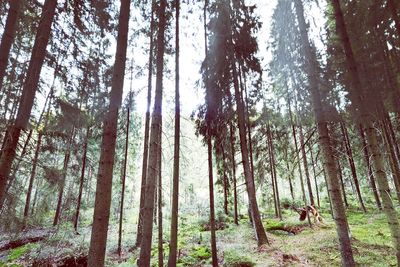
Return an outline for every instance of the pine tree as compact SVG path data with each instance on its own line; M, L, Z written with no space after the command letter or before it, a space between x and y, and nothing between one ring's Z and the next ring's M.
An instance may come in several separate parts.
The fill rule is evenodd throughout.
M99 168L97 179L95 203L93 219L93 224L89 251L88 262L88 267L104 266L110 209L111 200L112 180L114 161L118 115L118 111L121 105L126 61L127 43L129 26L130 8L130 0L121 0L118 29L117 45L112 80L112 86L110 96L109 110L105 116L103 124L103 130Z

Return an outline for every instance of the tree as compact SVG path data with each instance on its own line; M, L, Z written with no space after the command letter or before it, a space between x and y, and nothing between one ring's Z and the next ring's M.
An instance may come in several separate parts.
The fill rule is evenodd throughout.
M13 125L8 128L7 133L1 155L0 156L0 208L3 204L7 182L9 178L11 167L16 155L16 151L21 133L27 127L39 81L39 77L46 53L46 49L49 39L50 39L51 27L56 10L57 2L56 0L46 0L43 6L41 19L37 31L29 65L22 91L22 96L20 102L17 116Z
M92 267L99 266L104 266L104 262L106 246L111 199L112 179L114 163L118 114L118 111L121 105L125 71L128 33L129 28L130 6L130 0L121 0L118 28L117 46L112 79L112 86L110 96L110 100L108 112L105 116L103 124L103 130L99 168L97 179L94 214L93 217L93 223L88 260L88 266Z
M327 176L328 188L332 202L334 218L336 225L342 259L343 266L355 266L349 234L349 228L338 184L338 175L333 154L326 117L324 115L324 111L319 90L318 77L318 62L315 53L315 51L310 43L307 30L307 25L305 21L302 0L296 0L295 4L296 12L301 38L302 51L304 52L307 72L310 85L310 90L317 127L318 135L319 133L320 146L324 159L324 167L327 172Z
M157 47L156 70L157 68L155 97L151 125L149 157L146 180L146 185L145 202L143 212L143 234L141 244L140 254L138 262L138 265L146 267L150 265L152 238L154 204L156 179L158 174L156 166L157 166L158 156L160 149L160 145L159 143L161 131L162 113L162 100L163 82L164 60L165 41L166 17L165 13L167 4L165 0L161 0L158 15L159 20L158 24Z
M179 153L180 147L180 103L179 80L179 50L179 27L180 5L180 0L175 0L175 8L176 12L175 16L176 21L175 30L175 94L175 122L174 145L174 155L173 178L172 207L171 210L171 227L170 234L171 232L168 266L172 267L176 266L177 256L178 230L178 217L179 208L178 210L179 196L179 167L180 157Z
M352 46L346 26L341 6L339 0L330 0L334 10L334 16L336 23L337 30L345 55L347 67L351 84L347 89L348 89L350 93L349 97L358 109L359 116L364 125L369 148L372 157L372 161L374 168L375 175L378 185L384 209L386 215L396 251L397 262L400 266L400 232L399 223L390 194L388 182L385 172L383 158L378 145L377 134L373 122L373 116L366 106L371 99L367 99L362 87L359 71L359 67L355 58Z
M139 219L137 227L137 231L136 246L140 246L142 238L143 220L144 205L145 199L146 187L146 183L148 163L149 144L150 122L150 113L151 103L152 87L153 65L154 35L155 22L154 20L155 4L155 0L152 0L151 14L150 33L149 57L148 76L147 106L145 118L144 146L143 150L142 171L141 188L139 208Z
M9 54L14 40L20 13L21 7L21 0L9 0L9 9L5 27L0 46L0 93L2 90L2 86L8 62Z

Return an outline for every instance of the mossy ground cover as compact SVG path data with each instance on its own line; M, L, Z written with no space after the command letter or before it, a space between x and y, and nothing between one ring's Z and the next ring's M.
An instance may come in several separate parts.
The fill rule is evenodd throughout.
M225 229L217 231L217 239L218 257L220 266L231 267L274 266L340 266L340 256L334 221L331 218L330 214L322 213L324 224L314 225L311 229L306 221L300 223L297 212L285 212L283 222L271 217L263 218L264 225L267 230L270 244L259 248L253 231L247 218L241 219L238 226L227 220ZM395 266L396 261L387 222L384 214L371 209L367 214L354 210L348 210L348 217L351 233L353 249L356 261L359 266ZM50 255L70 253L86 253L89 242L90 228L81 231L81 235L77 236L63 229L45 241L34 244L29 244L6 252L0 260L0 266L29 266L29 260ZM203 229L204 219L199 219L193 216L181 220L178 247L178 266L211 266L210 232ZM112 229L109 234L108 251L106 262L107 266L135 266L139 252L137 249L131 250L135 239L134 229L124 234L124 252L121 258L116 253L117 234ZM271 230L281 226L290 227L301 227L302 231L295 235L279 230ZM157 266L157 240L155 234L154 239L152 266ZM164 245L165 264L167 263L168 251L168 241ZM169 235L167 231L164 236L166 241ZM136 228L130 225L129 229Z

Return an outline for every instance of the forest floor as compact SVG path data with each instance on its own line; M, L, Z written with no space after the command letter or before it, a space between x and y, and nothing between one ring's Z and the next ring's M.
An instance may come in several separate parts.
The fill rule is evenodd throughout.
M322 214L325 223L309 227L307 221L301 223L296 213L284 211L282 222L273 218L264 218L264 223L268 233L269 245L258 248L253 232L247 219L241 219L238 226L221 218L218 226L223 229L217 231L217 238L218 258L221 266L340 266L340 256L334 223L329 214ZM56 230L37 229L14 236L0 235L0 267L7 266L85 266L91 227L84 228L78 236L67 227ZM365 214L360 211L348 211L354 255L359 266L396 266L394 251L391 244L390 234L384 214L377 211ZM206 220L192 216L183 219L180 226L179 243L179 257L178 266L211 266L211 255L209 247L210 231L204 231L207 226ZM121 258L116 253L116 227L110 227L106 266L135 266L138 251L126 248ZM2 247L11 238L20 240L26 237L32 238L33 242L13 248ZM135 234L125 232L124 244L133 244ZM281 227L295 227L298 234L293 234L279 230L270 230ZM156 241L153 250L154 265L157 258L157 246ZM165 255L168 255L168 244L164 243ZM35 236L44 236L41 238L36 241Z

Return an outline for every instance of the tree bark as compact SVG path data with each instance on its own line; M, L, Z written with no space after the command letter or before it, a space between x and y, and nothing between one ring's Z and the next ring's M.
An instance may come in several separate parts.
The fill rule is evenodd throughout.
M160 141L158 160L158 186L157 184L158 192L158 199L157 197L158 203L158 255L158 265L159 267L163 267L164 266L163 261L164 255L163 248L163 227L162 206L162 202L163 204L162 197L162 165L162 136L160 131L159 138L160 138L159 143Z
M394 0L388 0L387 3L389 8L392 15L392 19L394 20L396 29L397 31L397 33L400 37L400 18L398 14L397 7L396 9L396 4Z
M150 141L149 158L146 181L146 187L145 200L143 212L143 234L138 265L141 266L146 267L150 266L151 249L152 239L154 200L155 187L157 175L157 169L156 169L160 144L159 143L161 130L162 116L162 102L163 80L164 61L165 37L164 35L166 26L165 9L166 11L166 0L161 0L158 15L159 19L157 43L157 56L156 65L157 69L156 88L154 104L154 108L152 116L151 126Z
M315 164L313 153L313 147L310 143L309 146L309 148L311 161L313 173L314 181L315 185L315 189L317 200L317 204L319 208L320 206L320 200L318 184L317 177L316 173Z
M370 161L370 157L366 140L363 128L361 124L359 124L358 127L359 134L362 142L363 153L364 155L364 160L366 164L368 171L368 175L370 183L371 188L373 192L376 204L378 209L382 211L382 206L378 192L375 179Z
M127 119L125 133L125 146L124 157L123 168L122 183L121 194L120 205L119 226L118 243L118 247L117 251L119 256L121 256L122 248L122 237L123 219L124 199L125 195L125 191L126 177L128 158L129 140L130 115L131 101L132 93L133 92L130 92L129 99L129 103L127 109Z
M12 45L14 41L21 8L21 0L9 0L9 8L5 26L3 34L0 45L0 93L2 90L2 86L4 78Z
M301 150L303 161L303 162L305 173L307 184L308 191L310 200L310 204L313 206L315 205L311 182L310 175L308 167L308 163L307 156L305 148L304 136L302 126L301 124L299 127L300 140Z
M42 140L42 134L43 133L39 132L34 157L32 163L32 168L27 192L25 205L23 218L22 229L25 229L27 225L27 221L29 214L30 203L33 186L34 180L36 174L36 170L38 161L39 154Z
M88 141L90 134L90 128L88 127L86 131L86 135L83 146L82 166L80 178L79 193L78 192L77 206L74 221L74 230L77 234L78 232L77 230L78 226L80 209L82 198L83 193L83 189L85 174L86 165L87 157L87 151Z
M139 212L139 218L137 226L137 230L136 247L140 246L142 238L143 218L144 205L146 189L146 182L148 163L149 142L150 122L150 111L151 103L152 87L153 65L153 56L154 44L153 40L154 30L154 18L155 0L152 0L151 18L150 31L150 39L149 56L148 79L147 105L145 120L144 143L142 165L142 174L140 195Z
M362 197L359 183L358 179L355 165L353 155L349 138L347 130L343 122L341 122L340 125L341 130L345 147L346 152L350 167L355 188L359 202L360 206L364 213L368 212L367 211Z
M65 152L63 166L61 181L59 183L59 191L57 204L54 218L53 222L53 226L57 225L61 216L62 210L62 206L64 191L67 176L68 168L68 164L69 164L72 147L75 137L75 129L74 127L71 131L70 136L67 143L67 147Z
M112 181L114 162L117 129L118 111L121 106L126 62L127 43L129 26L130 8L130 0L121 0L118 28L118 32L116 52L112 81L112 85L110 97L109 109L104 120L100 159L97 179L92 231L91 236L88 260L88 267L104 266L108 228L111 201Z
M208 157L208 161L209 183L209 192L210 214L210 224L211 240L212 262L212 266L214 267L218 266L217 250L216 243L216 239L215 218L214 197L214 184L213 180L212 151L212 142L211 137L209 132L207 137Z
M171 212L171 227L170 234L171 232L168 266L172 267L176 266L177 262L177 254L178 232L178 214L179 210L178 206L179 202L179 176L180 156L179 152L180 148L180 97L179 78L180 70L179 59L180 53L179 38L179 34L180 0L175 0L176 15L175 36L176 40L175 41L175 118L174 149L173 182L173 186Z
M236 175L236 168L235 153L234 134L233 126L233 122L231 122L229 126L230 126L230 142L231 152L232 172L233 187L234 193L234 222L237 226L238 224L238 203L237 194Z
M46 48L50 37L51 27L55 13L57 4L57 0L46 0L43 6L43 9L36 36L28 69L26 77L24 82L22 94L17 116L14 124L9 127L0 161L0 209L3 203L6 186L10 173L11 167L16 155L16 150L21 132L23 130L27 127L39 81L40 74L46 53Z

